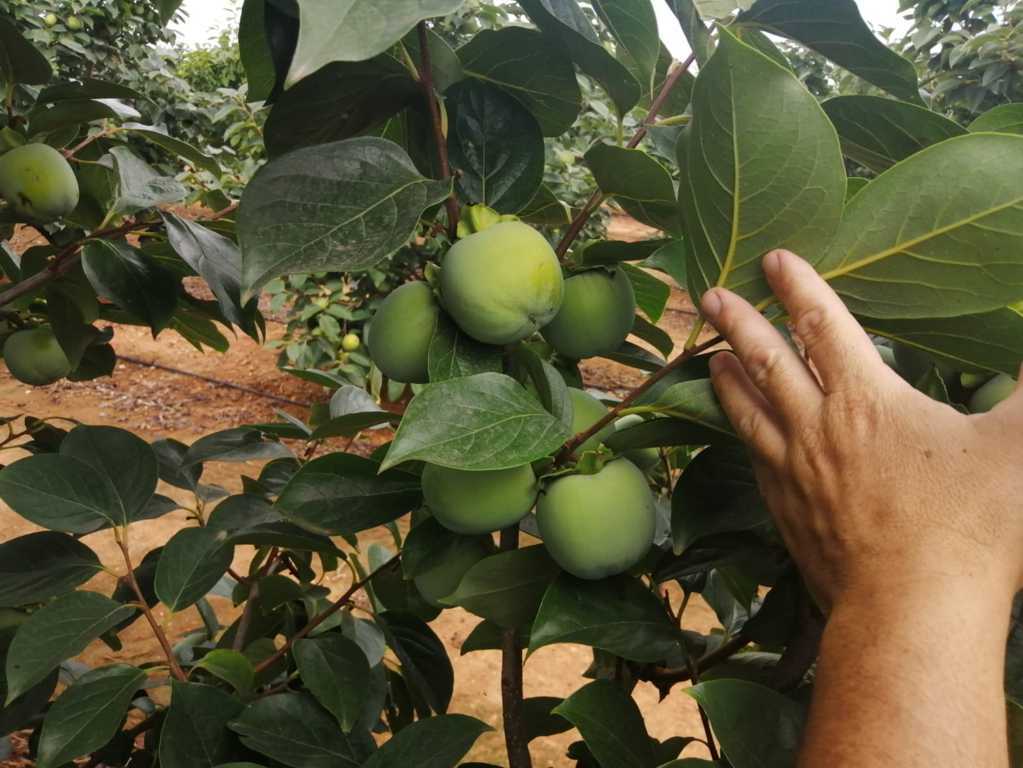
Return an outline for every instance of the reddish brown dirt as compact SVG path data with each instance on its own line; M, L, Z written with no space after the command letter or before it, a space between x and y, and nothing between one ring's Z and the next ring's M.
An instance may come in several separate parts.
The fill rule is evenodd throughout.
M114 425L135 431L148 439L171 437L188 442L218 429L273 420L275 408L301 416L304 409L182 375L121 361L113 377L82 383L62 383L34 389L12 379L5 369L0 370L0 415L25 414L71 418L85 423ZM155 341L145 329L117 326L114 343L118 353L226 381L304 404L326 400L325 390L283 374L275 366L275 353L242 336L234 340L228 353L200 353L174 334L165 332ZM481 739L466 759L505 765L500 719L499 652L479 652L459 657L459 648L479 619L461 610L447 610L431 625L447 647L454 663L456 684L451 711L475 715L496 728ZM591 661L591 651L584 646L561 645L540 649L525 665L526 696L566 696L583 684L582 674ZM634 692L652 736L663 739L673 735L702 735L695 704L678 688L661 703L653 686L641 683ZM159 648L144 620L138 621L122 634L124 651L116 654L100 643L93 644L80 658L94 666L119 660L135 664L160 658ZM136 562L186 524L183 511L131 528L130 553ZM631 369L596 359L583 365L585 385L620 394L642 379ZM662 325L681 347L689 333L694 312L686 294L674 289ZM533 742L531 749L536 767L570 765L564 750L578 735L574 732ZM209 464L203 479L239 492L241 474L258 475L259 465ZM86 536L85 541L116 573L124 573L124 565L109 532ZM9 539L36 530L34 526L0 504L0 539ZM168 617L159 607L156 614L173 636L198 627L199 618L192 610ZM711 611L701 602L693 601L686 615L686 627L705 632L718 624ZM643 239L655 233L638 224L617 219L612 233L616 239ZM237 613L227 600L211 599L223 625L229 623ZM326 575L324 583L338 594L345 588L348 579L344 571ZM104 574L86 586L106 594L111 590L114 577ZM366 454L387 436L377 432L372 441L360 439L352 448ZM234 567L244 568L252 554L249 548L240 549ZM30 768L32 763L20 759L0 763L0 768ZM0 464L15 460L17 452L0 450ZM362 537L363 545L390 538L371 533ZM707 756L697 745L686 750L685 756ZM178 490L164 486L160 491L181 498ZM280 334L281 326L270 323L271 338ZM23 750L24 740L14 742Z

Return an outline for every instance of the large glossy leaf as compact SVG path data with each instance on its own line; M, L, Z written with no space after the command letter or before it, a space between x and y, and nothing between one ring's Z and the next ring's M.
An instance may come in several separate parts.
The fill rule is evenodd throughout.
M454 682L453 668L444 645L429 626L414 616L388 612L378 615L378 626L383 630L388 645L401 663L401 671L409 687L410 693L419 711L431 710L438 714L446 713L452 697Z
M967 133L963 127L938 113L912 103L873 96L841 96L825 101L822 106L838 132L844 154L850 159L876 172L883 172L896 163L930 145Z
M251 703L228 726L239 735L245 746L292 768L356 768L361 765L369 750L365 742L369 734L359 738L346 736L338 727L334 719L308 695L287 693L258 699Z
M217 161L212 157L202 152L190 144L177 138L170 136L161 128L135 123L125 123L122 127L125 131L144 138L154 144L189 161L196 169L205 170L218 179L222 171Z
M69 591L93 577L103 568L96 554L80 541L63 533L49 532L36 532L0 543L0 608L13 607L40 602Z
M571 60L540 32L520 27L506 27L499 30L484 30L457 51L466 75L497 86L516 99L536 117L545 136L558 136L572 126L581 108L581 95Z
M921 102L916 72L912 64L879 41L864 21L854 0L759 0L749 10L739 16L739 23L759 26L768 32L788 37L810 48L869 82L904 100Z
M8 650L6 662L7 698L8 704L43 679L62 662L79 654L94 640L134 613L134 608L91 592L75 592L57 599L34 613L17 631Z
M512 378L498 373L484 373L468 377L432 384L423 389L410 403L382 467L386 469L415 458L455 469L477 470L508 469L528 463L552 452L570 436L567 428L553 417Z
M532 546L507 552L502 552L483 559L465 573L456 591L448 601L503 627L512 628L532 623L547 588L561 571L542 546Z
M52 68L44 55L25 39L9 18L0 18L0 77L6 82L30 85L42 85L49 81L53 74Z
M209 461L232 462L240 463L255 460L294 459L293 453L281 443L270 439L258 429L251 427L237 427L216 432L201 438L188 448L182 460L182 467L189 468Z
M893 318L946 317L992 311L1023 298L1023 136L992 134L970 134L929 147L891 168L854 197L847 208L839 232L817 268L854 312L868 317Z
M423 178L403 150L393 143L381 139L365 137L296 150L263 167L255 176L244 193L238 223L243 256L243 301L272 278L295 272L356 271L370 268L402 247L413 233L422 211L446 198L450 184Z
M141 251L122 241L92 240L83 249L82 263L86 276L98 295L113 302L148 325L157 333L167 327L177 306L178 283L174 276Z
M239 699L213 686L175 681L171 683L172 694L170 706L160 732L159 761L162 768L213 768L234 756L236 737L226 726L242 711L243 705Z
M582 70L600 84L608 94L621 115L626 114L639 100L642 89L640 84L624 65L619 62L605 49L587 16L575 0L522 0L519 4L537 26L558 42Z
M312 531L334 535L356 533L394 520L418 506L421 500L420 484L416 477L402 472L387 472L379 474L379 465L375 462L352 454L336 453L313 460L302 467L280 494L276 505L284 517Z
M618 44L620 51L626 54L637 79L646 91L651 88L661 47L656 17L651 0L594 0L594 8Z
M344 732L350 732L362 715L370 684L370 667L367 659L361 648L353 641L342 635L331 634L313 639L303 639L295 644L293 653L303 680L320 704L334 715Z
M549 588L544 596L531 631L529 649L531 653L539 648L556 643L576 643L592 646L632 661L647 662L661 661L673 655L678 649L680 639L677 627L671 623L662 602L640 582L632 577L624 576L597 581L584 581L563 573Z
M685 691L698 702L707 714L724 753L734 768L790 768L795 765L804 719L804 711L800 705L769 688L750 682L734 679L722 679L702 683Z
M984 113L974 120L968 127L971 132L990 132L1023 134L1023 103L1012 103L998 106Z
M68 130L83 124L103 120L136 120L141 117L140 113L125 103L114 99L73 99L58 102L52 106L46 107L37 102L36 106L29 115L29 136L34 137ZM128 152L123 146L115 148Z
M106 476L97 474L91 466L74 458L52 454L39 454L16 461L0 471L0 496L17 514L38 525L52 530L82 534L92 532L108 524L117 524L117 515L120 505L117 491Z
M375 0L298 0L300 24L298 43L287 78L288 88L333 61L363 61L384 52L403 37L418 21L435 16L444 16L455 11L464 0L389 0L385 13Z
M543 181L545 149L540 126L531 113L515 99L497 87L472 78L452 86L447 92L448 126L448 150L452 169L457 171L456 186L463 201L472 204L484 204L501 213L516 214L531 201Z
M464 715L442 715L412 723L390 739L364 764L362 768L407 768L414 765L418 768L454 768L482 734L493 729L485 723L475 718Z
M82 425L71 430L60 446L60 455L71 457L88 465L98 474L107 477L117 493L118 507L115 516L116 525L124 525L138 518L152 498L157 486L158 474L157 461L154 451L145 441L128 431L112 427Z
M156 206L181 202L188 195L185 187L173 178L162 176L127 148L122 146L111 147L110 153L114 160L114 167L117 179L117 192L113 210L118 213L129 214Z
M593 173L599 187L606 195L614 196L626 211L636 219L659 229L678 234L680 225L675 190L670 173L661 163L642 150L623 148L599 141L585 153L585 162Z
M996 372L1016 376L1023 358L1023 309L1017 306L981 314L947 318L911 320L884 320L864 318L862 322L868 333L886 337L921 350L941 360L951 363L955 370Z
M670 6L678 19L698 65L702 68L710 58L713 51L712 43L709 31L704 23L694 0L668 0Z
M846 176L837 135L816 100L790 72L722 29L719 48L697 79L693 100L693 121L688 139L679 143L679 162L683 172L679 196L690 244L688 276L690 294L699 296L712 286L725 286L754 302L771 294L761 272L760 259L767 250L784 247L802 254L819 253L836 232L844 203Z
M503 368L503 352L501 348L479 342L462 332L452 320L445 315L441 315L428 349L428 366L430 382L438 382L488 372L501 372Z
M256 677L252 660L241 652L219 648L209 652L195 665L194 669L202 669L219 679L231 685L238 694L244 696L250 694L254 686Z
M597 680L579 689L552 711L570 721L579 731L591 752L601 766L613 766L617 768L653 768L656 764L653 748L638 706L624 690L614 683L606 680Z
M734 438L734 432L717 398L710 380L684 381L671 386L659 396L658 400L651 406L642 406L643 409L688 421L721 437Z
M59 768L75 758L91 753L107 744L117 731L136 693L146 680L146 673L134 667L118 664L89 671L68 688L56 701L46 715L39 740L37 767L42 768Z
M176 612L188 607L209 593L230 566L233 556L233 547L228 544L228 532L205 528L187 528L174 535L165 546L159 560L154 583L156 595L170 610Z
M658 322L663 314L670 296L671 291L670 286L655 276L644 270L629 264L623 264L621 267L632 285L637 306L653 323Z
M274 89L277 77L266 29L266 0L245 0L239 20L238 43L240 59L245 71L249 98L255 102L265 101Z

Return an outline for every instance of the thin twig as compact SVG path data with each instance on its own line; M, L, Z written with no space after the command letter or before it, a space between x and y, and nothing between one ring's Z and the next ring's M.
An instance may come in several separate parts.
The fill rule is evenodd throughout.
M502 656L501 679L502 705L505 740L509 763L509 768L533 768L524 727L522 649L517 628L509 628L502 631ZM500 531L500 547L502 551L511 551L518 548L519 540L519 529L517 524Z
M446 181L451 178L451 173L447 148L438 102L438 97L435 90L428 33L425 21L420 21L417 27L420 51L420 81L429 108L440 169L441 179ZM459 210L457 200L453 191L446 201L449 224L448 233L452 241L456 237L459 218Z
M87 137L74 147L69 150L62 150L62 153L66 159L72 159L82 150L96 141L114 134L118 129L106 128Z
M653 683L664 696L675 684L692 680L692 670L687 667L680 669L668 669L656 667L639 674L639 679ZM700 674L727 660L744 648L750 641L740 633L694 663L696 671Z

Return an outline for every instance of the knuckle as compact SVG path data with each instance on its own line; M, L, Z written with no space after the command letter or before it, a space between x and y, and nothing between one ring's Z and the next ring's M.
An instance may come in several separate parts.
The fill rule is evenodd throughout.
M834 320L822 307L813 307L802 313L796 321L794 327L796 334L808 349L815 347L824 339L828 338L834 331Z
M749 355L746 366L750 378L757 387L762 389L773 381L777 373L782 357L780 350L774 347L765 347L758 348Z

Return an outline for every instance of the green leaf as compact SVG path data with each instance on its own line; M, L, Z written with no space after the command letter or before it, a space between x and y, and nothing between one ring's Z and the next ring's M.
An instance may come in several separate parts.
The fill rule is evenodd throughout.
M632 285L636 300L637 307L654 323L660 320L670 298L670 286L642 269L635 267L630 264L621 265Z
M651 323L641 316L637 315L635 319L631 334L645 341L666 357L670 356L674 348L674 342L669 333Z
M98 475L92 467L74 458L52 454L39 454L16 461L0 471L0 497L20 516L47 529L82 534L97 530L107 523L116 524L119 501L116 490L105 475Z
M717 398L710 380L685 381L673 385L666 390L650 408L652 411L688 421L724 436L734 438L734 431Z
M162 176L127 148L122 146L115 146L109 150L114 160L114 166L117 178L117 192L113 207L115 213L130 214L153 207L180 202L186 198L188 190L173 178Z
M949 318L910 320L881 320L865 318L861 321L868 333L889 338L920 350L950 364L958 371L982 371L1004 373L1016 377L1023 355L1023 309L1017 306L1002 309L987 313Z
M362 768L407 768L414 765L418 768L454 768L482 734L494 729L478 719L464 715L442 715L415 722L404 728L388 741L364 764Z
M134 667L118 664L89 671L68 688L54 703L44 719L38 746L38 768L58 768L78 757L86 755L106 745L116 733L139 688L145 684L146 673Z
M243 705L237 698L215 687L172 680L171 685L172 694L170 705L160 732L159 751L159 763L162 768L212 768L235 756L236 738L227 727L229 722L241 712Z
M36 532L0 543L0 608L14 607L41 602L70 591L102 571L103 567L95 553L83 543L66 534L53 532Z
M613 265L625 261L640 261L646 259L656 253L661 246L670 241L662 239L635 242L600 240L588 244L579 252L574 255L580 265Z
M795 765L804 721L804 713L801 706L769 688L750 682L733 679L722 679L702 683L684 691L697 701L706 713L726 757L734 768L790 768Z
M724 437L723 433L703 427L692 422L670 418L656 418L615 432L604 441L606 445L618 454L637 448L668 447L683 445L700 446L718 442Z
M713 52L713 47L710 33L703 20L693 0L667 0L679 21L684 34L696 59L696 63L702 68L710 58Z
M241 62L245 71L248 90L248 98L255 102L262 102L267 100L274 89L277 77L266 29L266 0L245 0L241 12L238 34L238 43Z
M503 352L501 348L479 342L462 332L450 318L441 313L428 349L428 365L430 382L444 381L489 372L501 372L503 368Z
M298 5L300 23L298 42L287 77L286 87L290 87L327 64L336 61L363 61L384 52L401 39L420 21L432 17L446 16L462 5L463 0L390 0L384 14L374 0L303 0Z
M243 196L238 223L243 256L243 301L275 277L297 272L358 271L372 267L402 247L412 235L422 211L442 201L450 192L449 182L436 182L421 176L405 152L395 144L378 138L365 137L297 150L264 166L249 183Z
M478 471L518 467L551 453L570 437L567 428L553 417L512 378L498 373L485 373L428 385L410 402L381 468L386 469L415 458L450 468Z
M446 713L453 693L454 673L444 645L429 626L416 617L388 611L377 616L378 627L384 632L388 645L401 663L401 672L407 683L417 710L421 712L431 710L438 714Z
M912 63L900 56L877 39L864 21L854 0L833 0L825 4L816 0L758 0L751 9L739 16L738 23L759 26L768 32L790 38L817 52L865 80L906 101L921 103L916 71Z
M582 107L582 97L571 60L543 34L535 30L518 27L506 27L499 30L483 30L457 51L466 75L496 86L515 98L535 116L541 127L544 136L559 136L570 128L575 121Z
M578 729L590 751L600 765L618 768L654 768L656 762L650 738L647 733L642 714L633 699L616 684L605 680L597 680L578 690L551 711L568 720Z
M342 635L332 634L313 639L302 639L294 645L293 652L302 680L323 707L332 713L344 732L350 732L360 720L369 691L371 673L369 664L361 648L351 640Z
M62 662L79 654L94 640L134 613L134 608L92 592L74 592L57 599L32 614L24 624L20 625L9 647L6 661L7 705L42 680Z
M671 277L679 288L684 288L687 284L687 272L688 250L684 240L675 239L665 243L639 265L645 268L655 269L664 273Z
M521 0L520 6L541 31L551 36L568 54L584 72L600 84L608 94L620 115L624 116L638 101L641 95L641 85L631 73L605 49L589 20L575 0Z
M121 129L142 137L154 144L188 161L197 169L207 171L219 180L222 170L218 162L212 157L204 153L189 143L168 135L159 127L133 123L124 123Z
M351 454L333 453L308 462L294 476L280 494L276 505L283 517L311 531L332 535L350 535L395 520L421 504L421 491L418 477L400 472L381 472L377 462Z
M339 436L350 437L365 429L390 422L396 423L401 417L388 411L381 410L374 398L361 388L345 384L338 388L331 397L329 408L329 420L319 424L309 437L313 440ZM336 382L329 385L336 386Z
M869 180L861 177L849 177L847 180L847 187L846 202L847 204L860 192L869 184Z
M753 4L753 0L694 0L694 1L700 12L705 18L720 19L725 19L729 17L738 10L748 10Z
M551 188L544 184L526 207L518 213L518 217L524 222L539 226L558 228L569 225L571 221L571 216L568 206L557 198Z
M202 669L233 687L238 694L243 696L247 695L253 690L255 683L255 674L253 662L242 653L233 650L223 649L215 649L207 653L192 669ZM238 713L232 713L232 718Z
M294 455L281 443L267 438L260 430L252 427L240 427L223 430L200 438L188 448L182 460L183 466L187 468L210 461L235 462L239 463L255 460L294 459Z
M1010 758L1010 768L1020 768L1023 764L1023 706L1008 700L1007 706Z
M984 113L974 120L967 128L972 132L989 132L1023 134L1023 103L1012 103L1000 105Z
M113 99L140 100L145 98L141 93L123 84L91 78L82 78L80 82L72 81L59 82L48 86L40 92L37 102L41 104L48 104L64 100L89 99Z
M626 575L598 581L585 581L563 574L547 589L532 627L529 646L530 654L544 646L561 643L577 643L600 649L632 661L656 662L670 657L678 651L680 639L677 627L672 624L660 600L638 580Z
M183 0L157 0L158 9L159 11L161 24L165 26L170 23L183 3Z
M465 75L459 56L443 37L432 29L427 30L428 47L430 54L434 87L437 92L442 94L454 84L464 79ZM412 62L419 66L422 59L418 31L414 29L407 34L402 43L407 50Z
M251 703L228 726L240 735L242 743L247 747L292 768L358 768L367 756L366 735L363 740L357 741L340 730L333 718L307 695L286 693L262 698Z
M176 533L165 546L157 567L155 582L155 591L161 602L174 613L190 606L209 593L231 565L233 557L233 547L229 545L227 532L201 528L187 528Z
M544 141L539 124L527 109L496 86L471 79L454 85L447 91L446 100L449 118L448 151L452 168L456 173L456 185L461 199L470 204L484 204L500 213L514 214L522 209L533 199L543 180L545 160Z
M105 476L115 490L119 502L115 516L115 525L126 525L139 517L155 493L158 477L157 459L153 449L142 439L128 431L112 427L82 425L71 430L60 446L60 455L70 457L90 466L99 475Z
M45 108L39 102L29 115L29 135L33 137L72 129L84 124L105 120L117 121L124 120L136 120L141 117L140 113L122 102L111 99L102 100L92 99L71 99L57 102L54 106Z
M724 286L755 302L771 294L759 265L765 251L782 247L804 254L819 253L834 235L842 215L847 178L836 133L815 99L789 71L721 29L721 41L716 53L697 78L693 101L694 116L688 140L679 142L680 166L683 170L679 195L689 237L688 281L691 295L697 297L713 286Z
M906 159L875 179L849 203L837 234L820 263L815 265L854 313L877 318L906 318L946 317L994 311L1023 297L1023 196L1023 136L995 134L972 134L936 144Z
M452 604L457 605L502 627L511 628L527 625L533 621L545 593L560 571L543 546L538 545L496 554L483 559L466 572L454 594L446 600Z
M53 74L52 68L44 55L25 39L15 25L6 18L0 18L0 80L10 83L20 83L28 85L42 85L49 81Z
M646 90L651 88L661 48L656 16L650 0L594 0L593 6L603 22L617 42L622 52L626 53L634 66L636 78Z
M178 283L176 279L141 251L132 247L123 241L95 240L88 242L83 251L82 263L86 276L98 295L113 302L132 315L145 323L156 333L168 326L177 306Z
M844 154L851 160L879 173L928 146L967 133L963 127L938 113L912 103L872 96L840 96L826 101L821 105L838 132Z
M771 517L760 495L747 450L742 446L725 444L708 448L697 455L687 466L676 484L672 497L672 537L676 553L681 553L699 539L716 534L741 531L764 532L772 527Z
M679 235L680 226L675 189L669 171L662 164L642 150L623 148L599 141L584 154L585 162L592 172L602 192L615 197L625 210L636 219L651 226Z

